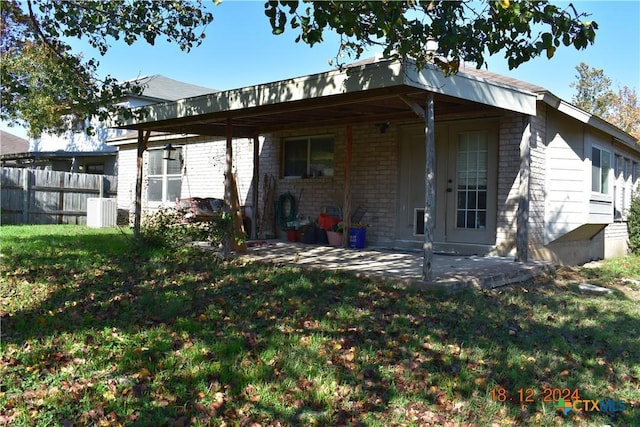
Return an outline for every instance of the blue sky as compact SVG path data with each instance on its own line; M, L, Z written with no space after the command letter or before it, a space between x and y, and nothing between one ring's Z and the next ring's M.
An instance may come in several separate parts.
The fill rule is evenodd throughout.
M324 43L311 47L294 42L295 34L291 32L278 36L272 35L268 19L264 14L264 1L227 1L217 6L210 6L215 18L206 31L207 36L203 44L189 53L181 52L177 46L161 42L152 47L143 42L130 46L123 43L114 43L107 55L100 58L100 73L124 80L146 75L161 74L174 79L215 89L224 90L326 71L331 68L328 61L335 56L338 46L338 36L326 33ZM509 70L502 56L488 58L488 70L539 85L546 88L558 96L569 101L575 91L568 85L576 80L576 65L585 61L590 67L602 69L613 82L614 90L625 85L640 91L640 1L573 1L577 11L591 13L590 19L597 21L599 25L595 44L581 51L561 46L551 60L541 57L524 64L515 70ZM74 46L86 56L96 55L77 41ZM3 124L2 129L23 137L25 132L17 128L8 128ZM565 7L569 2L553 2Z

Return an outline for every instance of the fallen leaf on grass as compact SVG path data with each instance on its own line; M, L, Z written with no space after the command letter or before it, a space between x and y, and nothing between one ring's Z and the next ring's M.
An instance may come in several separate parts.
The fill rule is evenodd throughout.
M474 379L474 384L475 384L479 387L485 387L487 384L487 378L483 377L478 377Z
M142 368L140 371L132 375L133 378L138 379L144 379L148 378L152 376L151 372L146 368Z

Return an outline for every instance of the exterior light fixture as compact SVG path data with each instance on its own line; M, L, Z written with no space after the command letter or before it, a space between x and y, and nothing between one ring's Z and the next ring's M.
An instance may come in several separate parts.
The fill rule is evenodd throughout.
M379 130L381 134L384 134L389 128L391 124L389 123L391 122L382 122L384 123L380 123L376 124L376 126Z
M164 153L163 158L165 160L176 160L176 148L171 145L172 144L168 144L164 147L163 152Z

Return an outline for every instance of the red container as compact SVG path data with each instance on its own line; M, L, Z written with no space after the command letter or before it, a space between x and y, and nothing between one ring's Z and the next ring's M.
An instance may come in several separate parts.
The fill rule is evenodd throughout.
M330 230L341 221L340 219L333 216L329 214L323 213L322 212L319 216L318 223L319 223L319 227L324 230Z
M287 240L291 242L296 242L297 238L297 232L294 228L293 230L287 230Z

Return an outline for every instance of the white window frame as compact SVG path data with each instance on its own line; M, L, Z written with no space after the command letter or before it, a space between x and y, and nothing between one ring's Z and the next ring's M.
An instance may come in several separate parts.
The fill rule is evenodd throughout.
M613 156L611 150L605 148L594 144L591 147L590 159L591 163L590 173L591 183L590 187L592 195L598 195L607 197L611 197L613 188L613 183L611 177L614 168L612 164L612 158ZM594 165L594 150L598 150L600 153L600 163L597 167L599 168L599 185L597 189L594 189L594 183L593 179ZM602 189L603 179L602 166L603 153L607 153L609 158L607 175L606 180L606 187L603 192Z
M633 188L632 177L632 164L631 159L627 157L623 157L623 176L624 184L623 190L624 194L623 199L623 216L626 218L629 210L631 206L631 201Z
M148 149L148 158L146 170L147 176L147 202L150 207L158 207L164 205L171 205L176 202L175 198L169 199L168 192L168 183L170 179L180 178L180 182L182 179L182 147L176 147L176 160L168 160L162 159L162 174L150 174L151 160L151 155L157 155L164 156L164 152L163 148L159 147L160 148ZM157 178L161 178L161 200L151 200L149 192L150 190L150 180ZM180 166L179 173L168 173L169 162L176 163Z
M312 136L303 136L284 138L282 144L282 177L288 179L334 177L335 161L335 137L332 135L314 135ZM301 143L306 140L306 171L302 174L288 174L286 162L287 160L287 155L286 151L287 143L294 141L300 141ZM321 140L331 139L333 146L333 148L330 168L325 168L321 171L312 170L312 145L314 140Z
M459 132L456 153L456 172L455 207L456 211L455 228L462 230L486 230L487 226L488 203L489 191L488 187L489 177L488 160L489 146L489 137L486 131ZM459 161L464 159L464 165L475 165L475 168L465 169L466 181L463 186L460 176L462 172ZM474 141L479 148L460 151L462 142L470 143ZM463 194L464 206L460 205L460 194ZM480 142L485 146L482 150L479 146ZM479 162L484 156L485 164ZM483 208L480 202L483 195ZM465 157L460 157L461 153L465 153ZM484 189L479 185L484 182ZM473 221L468 220L473 217ZM472 199L468 198L473 195ZM469 204L470 200L474 201Z

